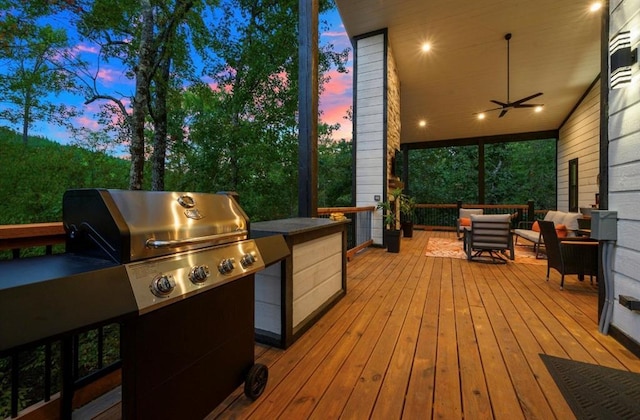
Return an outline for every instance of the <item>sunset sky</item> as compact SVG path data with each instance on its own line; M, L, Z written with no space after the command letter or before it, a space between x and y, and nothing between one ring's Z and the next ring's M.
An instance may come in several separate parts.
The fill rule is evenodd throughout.
M348 109L352 103L352 68L353 52L337 10L333 10L329 13L323 14L321 18L326 18L330 24L330 29L320 33L320 43L333 43L336 50L340 51L346 48L350 49L348 66L349 72L343 75L334 70L330 72L330 80L320 98L319 107L322 113L321 120L329 124L340 124L341 128L334 136L334 138L352 140L352 127L351 122L345 119ZM125 77L121 69L105 64L99 71L99 80L105 93L115 91L124 97L132 95L132 82ZM83 115L75 119L76 126L83 126L95 130L100 128L95 118L101 103L97 102L87 105L82 105L82 98L68 95L61 95L57 100L72 105L80 106L84 111ZM41 123L35 125L29 133L33 135L40 135L64 144L68 144L74 142L70 135L64 128L49 123ZM85 45L79 43L76 47L77 53L90 55L98 52Z

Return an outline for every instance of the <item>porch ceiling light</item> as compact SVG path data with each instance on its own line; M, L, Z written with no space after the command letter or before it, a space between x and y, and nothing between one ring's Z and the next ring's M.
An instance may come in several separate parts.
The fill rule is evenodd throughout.
M631 35L630 31L625 31L617 34L610 42L609 48L611 72L610 75L610 85L612 89L617 89L623 87L631 82L632 78L632 66L638 61L637 48L631 50Z

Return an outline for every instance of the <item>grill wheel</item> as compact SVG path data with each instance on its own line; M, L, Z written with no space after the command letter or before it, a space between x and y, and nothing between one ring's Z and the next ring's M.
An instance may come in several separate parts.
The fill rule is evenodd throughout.
M246 377L245 382L244 391L245 395L253 401L260 397L266 387L268 379L268 369L265 365L261 364L254 364L250 369Z

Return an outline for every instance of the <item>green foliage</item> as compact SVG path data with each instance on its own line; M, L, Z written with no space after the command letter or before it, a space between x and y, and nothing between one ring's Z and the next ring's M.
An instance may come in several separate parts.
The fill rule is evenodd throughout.
M533 141L487 144L485 148L485 204L524 204L529 200L534 200L536 208L548 209L555 208L556 188L555 140L544 139ZM409 178L412 195L421 203L453 203L459 200L465 203L475 203L479 202L478 189L478 151L476 146L464 146L433 149L409 150Z
M298 78L297 1L265 2L254 0L222 0L220 6L216 31L211 31L209 41L212 54L204 70L213 83L195 83L184 94L180 108L184 126L189 126L188 136L173 145L169 169L183 174L178 184L179 189L206 191L230 190L238 192L244 209L253 221L289 217L296 213L298 194L298 136L297 123L298 95L297 82ZM325 178L327 187L323 192L323 203L350 201L350 176L340 172L338 182ZM342 67L346 59L346 53L329 54L325 48L321 55L321 72L332 65ZM324 148L328 162L337 160L337 149L328 146ZM343 160L339 164L342 169L347 165ZM346 193L342 189L349 183Z
M318 198L318 207L347 207L352 205L352 194L353 160L352 143L344 140L334 142L332 141L321 142L318 147L318 175L319 179Z
M398 188L392 190L388 199L379 203L376 208L383 211L383 219L385 227L389 230L397 230L398 214L400 208L398 205L398 200L402 200L403 195L402 193L402 189Z
M411 194L419 203L434 203L438 204L451 203L460 200L464 202L478 202L477 179L477 165L478 159L477 148L473 146L453 147L431 149L409 150L409 180Z
M0 187L3 196L0 202L0 224L13 224L62 221L62 195L67 189L95 187L108 188L126 188L128 184L129 162L100 153L90 152L76 146L63 146L40 137L30 137L28 145L23 144L19 135L8 129L0 127Z
M400 207L401 217L403 222L414 222L416 217L416 205L417 205L415 197L403 194L401 197Z

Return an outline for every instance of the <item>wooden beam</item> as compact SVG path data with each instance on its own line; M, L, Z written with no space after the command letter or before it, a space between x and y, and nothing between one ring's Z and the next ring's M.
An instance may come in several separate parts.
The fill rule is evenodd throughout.
M299 146L298 213L299 217L317 217L317 185L318 175L317 152L318 126L318 22L319 0L299 0L299 118Z

